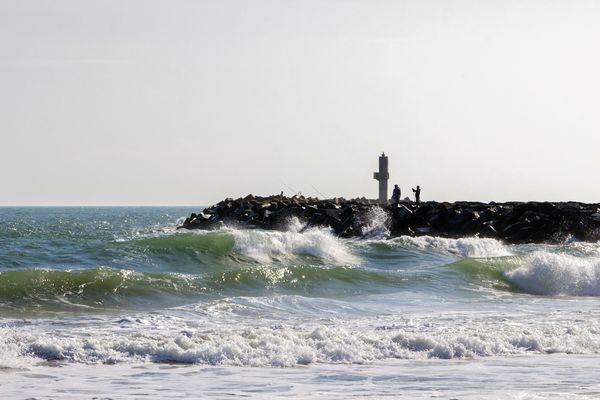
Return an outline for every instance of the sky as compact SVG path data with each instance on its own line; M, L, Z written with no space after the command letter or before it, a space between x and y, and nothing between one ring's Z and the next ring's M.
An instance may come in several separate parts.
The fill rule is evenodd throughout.
M382 150L389 156L390 188L397 182L405 197L416 184L422 187L421 200L452 201L567 201L600 202L599 168L600 139L600 2L592 1L307 0L165 1L141 0L0 0L0 205L209 205L227 197L300 192L306 196L378 197L378 183L372 178Z

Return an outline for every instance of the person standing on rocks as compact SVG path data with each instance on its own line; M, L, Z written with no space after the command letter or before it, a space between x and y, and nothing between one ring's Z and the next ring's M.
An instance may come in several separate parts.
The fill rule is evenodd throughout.
M401 191L397 184L395 184L394 187L392 195L392 205L396 205L396 207L399 203L401 194Z
M412 188L413 193L415 193L415 201L417 206L419 206L420 202L420 196L421 190L419 185L417 185L416 189Z

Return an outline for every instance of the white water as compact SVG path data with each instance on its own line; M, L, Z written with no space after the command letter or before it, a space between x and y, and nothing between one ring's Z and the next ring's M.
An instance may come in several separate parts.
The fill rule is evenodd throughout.
M21 315L7 314L0 319L0 399L45 398L230 398L445 398L478 399L600 398L598 379L600 355L600 244L575 242L557 246L535 245L508 246L494 240L477 238L447 239L430 237L386 239L386 216L378 213L365 233L367 240L342 240L326 229L303 229L300 221L292 221L286 233L227 229L213 237L220 250L206 249L213 239L201 241L203 247L194 248L196 237L170 238L181 233L155 223L140 227L135 224L111 231L102 224L105 239L92 228L76 247L54 247L76 240L41 236L38 254L25 254L26 245L0 252L7 265L14 253L21 265L37 258L50 269L81 269L101 265L138 276L156 271L181 274L182 278L213 285L204 295L161 303L161 293L127 296L117 288L109 293L94 292L94 308L43 309L43 299L32 302L2 296L2 302L17 307L24 303ZM79 305L85 290L57 298ZM130 241L137 238L160 238L157 242ZM151 309L133 307L153 300ZM80 211L65 210L63 220ZM94 210L80 220L93 220ZM219 268L230 272L228 281ZM114 246L115 238L127 238Z
M295 319L281 325L228 315L217 323L210 318L200 320L154 314L92 320L63 320L59 325L51 320L39 320L0 329L4 344L0 358L0 385L3 398L57 398L75 399L99 397L132 399L145 395L160 399L205 397L296 398L367 398L388 397L408 399L438 397L480 399L594 398L600 392L598 358L600 343L599 312L589 303L584 311L564 309L543 315L535 306L520 314L506 311L479 313L475 312L395 315L364 318L329 319L325 326ZM49 364L41 362L39 357L54 360ZM225 329L228 320L238 322Z
M91 399L138 399L143 398L160 399L233 398L256 399L384 399L445 399L478 400L482 399L509 400L570 399L576 400L597 399L600 393L598 358L594 357L553 355L545 358L525 356L506 359L492 358L470 361L407 361L397 360L375 365L316 365L309 368L274 368L216 367L148 364L99 366L43 366L34 371L8 371L0 375L0 382L3 398L14 399L34 398L39 399L57 398L70 400Z
M507 277L512 283L530 293L544 295L600 296L600 257L577 257L567 254L560 254L538 251L526 257L522 266L506 273Z
M235 250L262 263L269 263L276 259L293 259L299 255L314 256L319 263L327 263L335 265L356 265L360 259L353 254L347 244L335 237L329 229L323 228L311 228L301 232L293 230L287 231L231 230L235 240Z
M255 315L244 315L244 301L240 298L238 311L230 299L227 303L229 312L221 307L216 315L214 305L204 311L209 314L203 317L196 312L190 319L185 308L178 312L130 315L113 318L63 320L59 326L51 320L31 321L24 325L18 320L6 321L0 329L1 345L0 368L21 368L35 365L41 360L60 360L71 363L109 363L162 362L191 363L213 365L290 367L320 363L364 364L393 359L468 359L496 356L512 356L522 354L600 354L600 311L588 302L583 310L576 310L566 302L559 311L545 311L543 306L512 312L505 310L478 312L452 312L439 308L435 316L411 312L400 315L349 317L328 317L314 323L299 311L295 317L255 319Z
M494 239L480 238L470 238L452 239L428 236L413 237L403 236L390 241L404 247L412 247L424 250L429 250L441 252L462 258L474 258L497 257L514 255L509 246L503 244L499 241Z

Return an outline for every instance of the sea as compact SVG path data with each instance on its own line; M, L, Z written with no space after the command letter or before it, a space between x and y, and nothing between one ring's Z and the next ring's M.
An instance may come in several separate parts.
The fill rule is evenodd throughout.
M572 238L561 244L533 244L511 245L485 238L389 237L385 211L375 208L361 238L339 239L327 228L305 228L302 220L291 219L285 231L226 228L214 231L176 230L185 217L203 207L0 207L0 399L238 399L600 399L600 243L584 243Z

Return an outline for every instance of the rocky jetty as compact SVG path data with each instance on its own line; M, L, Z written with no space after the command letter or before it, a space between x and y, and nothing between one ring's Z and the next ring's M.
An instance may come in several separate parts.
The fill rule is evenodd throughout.
M347 200L342 198L323 200L300 196L287 197L279 196L260 197L249 195L243 198L234 199L228 198L198 213L194 213L178 228L211 230L226 226L241 228L252 228L285 230L294 216L307 227L329 227L340 237L357 237L368 236L375 227L385 227L390 236L408 235L412 236L427 235L453 238L474 236L498 239L508 243L559 243L571 238L583 241L600 241L600 204L588 204L576 202L512 202L506 203L454 202L424 202L419 205L409 202L402 202L397 206L379 206L376 201L363 198Z

